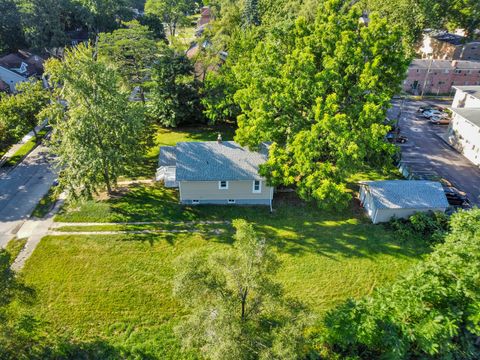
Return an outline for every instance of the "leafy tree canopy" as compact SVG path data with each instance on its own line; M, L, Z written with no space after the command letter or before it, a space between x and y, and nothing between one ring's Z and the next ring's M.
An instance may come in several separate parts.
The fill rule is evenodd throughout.
M177 273L175 277L174 292L190 312L176 329L185 347L199 350L203 356L209 359L295 359L301 357L304 332L307 320L303 306L296 301L284 297L281 287L271 279L280 265L265 240L258 237L252 226L244 220L237 220L233 222L236 229L234 248L207 258L201 254L195 253L178 259Z
M242 144L254 148L264 141L272 141L269 160L261 171L273 185L296 185L300 196L307 200L317 200L320 205L344 206L349 197L346 193L345 182L348 176L366 165L382 166L388 164L395 148L384 140L388 128L384 122L391 97L399 90L408 62L402 42L401 32L373 14L367 27L359 21L361 13L357 7L350 8L343 0L333 0L320 5L316 21L312 25L301 18L290 28L269 32L260 43L254 39L243 43L248 47L254 45L253 50L242 54L231 66L237 89L233 97L235 103L239 105L242 114L238 116L238 128L235 139Z
M63 99L66 104L65 108L61 103L54 102L47 111L53 127L51 146L53 152L57 155L56 160L61 171L60 184L66 187L72 196L84 195L89 196L104 185L110 194L116 181L128 166L134 164L143 152L145 132L145 125L143 108L140 104L129 101L130 91L122 88L120 77L116 70L101 60L95 60L93 48L82 45L67 52L64 61L49 60L46 65L46 73L54 84L59 84L54 93L56 99Z
M478 359L480 355L478 340L480 333L480 265L480 209L454 214L450 221L451 230L444 243L437 246L431 255L390 287L378 290L371 296L361 300L351 300L329 313L326 318L325 348L333 350L332 358L379 359Z

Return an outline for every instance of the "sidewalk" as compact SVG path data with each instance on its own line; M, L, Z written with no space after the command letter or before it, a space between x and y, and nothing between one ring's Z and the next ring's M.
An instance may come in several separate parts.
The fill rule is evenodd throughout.
M51 225L53 224L55 215L64 203L64 196L60 196L52 210L42 219L32 219L26 220L18 232L16 237L21 238L28 237L27 243L21 251L11 266L12 270L17 272L22 269L26 261L32 254L42 238L48 234Z
M22 146L35 136L33 131L31 131L21 139L21 141L16 144L12 145L10 149L0 158L0 167L2 167L4 163L8 161ZM46 118L44 121L35 128L35 130L37 133L41 131L48 123L48 121Z

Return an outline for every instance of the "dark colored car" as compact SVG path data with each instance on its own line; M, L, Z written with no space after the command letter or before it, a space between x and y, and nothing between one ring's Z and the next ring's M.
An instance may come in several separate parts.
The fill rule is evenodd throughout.
M470 202L468 198L465 193L461 191L454 187L444 187L444 191L448 201L450 205L461 206L465 206L470 204Z
M407 142L408 140L409 139L405 136L396 134L396 133L391 132L386 135L386 137L387 141L391 143L400 143L402 144Z
M444 111L445 109L444 107L432 105L427 105L425 106L420 106L417 110L417 112L422 113L426 111L433 110Z

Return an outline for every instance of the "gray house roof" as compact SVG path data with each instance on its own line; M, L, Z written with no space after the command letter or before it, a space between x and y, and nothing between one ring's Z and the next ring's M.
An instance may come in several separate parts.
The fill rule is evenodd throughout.
M159 159L158 163L159 167L164 166L176 166L176 147L174 146L162 146L160 149Z
M371 194L376 207L380 209L446 209L449 205L441 184L438 182L418 180L388 180L386 181L368 181L361 183L367 186Z
M460 90L478 99L480 99L480 86L453 86L455 89Z
M478 127L480 127L480 108L451 108L451 110L457 114L470 122Z
M183 142L177 144L176 161L176 181L218 181L223 180L227 181L242 180L261 180L262 178L258 173L259 166L267 161L268 153L268 144L262 144L259 152L251 151L243 147L232 141L215 142Z

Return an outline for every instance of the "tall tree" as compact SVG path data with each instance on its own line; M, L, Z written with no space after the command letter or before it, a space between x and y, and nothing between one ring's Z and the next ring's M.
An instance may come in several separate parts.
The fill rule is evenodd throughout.
M300 18L293 28L272 32L254 48L247 61L241 61L232 65L239 88L233 97L243 112L238 118L238 128L235 139L240 143L254 148L264 141L272 141L269 160L260 170L273 185L296 185L298 194L305 200L315 200L322 206L345 206L349 198L345 184L348 177L366 165L387 166L395 149L384 140L388 127L383 124L391 98L399 89L408 64L401 38L401 32L373 14L367 27L359 21L361 11L355 7L349 7L349 2L341 0L331 0L321 3L316 22L312 26Z
M46 65L46 74L50 77L52 84L61 84L54 91L55 98L66 101L66 107L55 101L48 110L53 128L51 140L52 151L56 154L58 166L61 170L60 183L68 189L73 196L83 195L89 196L103 185L110 194L117 179L127 167L137 161L143 150L143 141L145 133L143 107L139 104L129 101L130 91L124 89L121 85L120 77L116 70L102 60L95 60L93 48L82 45L76 49L67 51L64 61L49 60Z
M20 14L16 4L13 0L0 0L0 54L6 51L11 51L16 50L23 46L24 44L23 30L21 25Z
M147 104L148 114L159 123L164 126L171 127L175 127L182 123L194 123L199 119L200 115L198 91L194 79L192 66L188 59L183 55L179 55L172 49L163 45L158 59L155 63L152 70L152 81L150 85L150 91L148 95L149 100Z
M478 342L480 335L480 265L480 210L476 209L466 212L461 212L451 216L451 231L444 243L437 246L427 258L390 287L378 290L371 296L358 300L350 300L328 314L325 321L326 347L336 354L330 358L381 359L480 359L480 350Z
M231 251L219 253L206 259L200 254L194 254L179 259L174 284L174 293L182 301L189 313L176 329L185 347L197 349L208 359L295 359L301 357L303 340L307 317L302 304L284 297L281 287L271 279L278 268L279 263L264 239L259 238L252 226L244 220L235 220L233 224L236 229L235 242Z
M42 51L48 48L59 47L64 46L67 42L67 37L65 33L66 26L70 15L70 0L17 0L19 9L21 13L22 25L28 46L38 51Z
M152 33L147 27L139 24L136 20L124 24L125 27L114 31L111 33L101 33L98 44L99 48L99 54L106 57L108 61L115 65L120 73L122 74L132 88L138 87L140 96L143 103L145 103L145 91L144 84L151 79L151 69L153 65L157 51L157 46Z
M171 38L175 37L177 28L179 25L184 24L187 20L187 15L193 13L197 6L196 0L147 0L145 6L145 14L155 16L162 20L167 25L169 32Z

